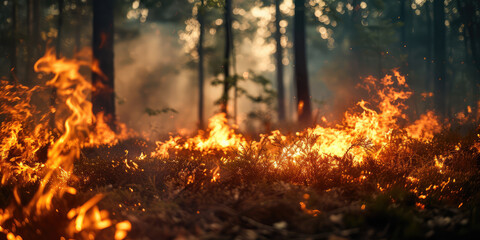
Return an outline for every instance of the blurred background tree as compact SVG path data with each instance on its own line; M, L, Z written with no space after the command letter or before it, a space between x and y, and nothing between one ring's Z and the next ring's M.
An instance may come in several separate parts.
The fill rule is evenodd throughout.
M394 1L374 0L304 0L305 34L305 61L294 68L294 47L295 31L294 23L295 7L303 1L291 0L166 0L162 1L144 0L110 0L113 5L112 68L103 67L104 72L111 72L113 90L110 97L111 114L138 130L156 129L162 131L183 127L205 127L204 119L220 109L214 103L219 99L224 101L224 110L229 109L230 116L241 124L251 121L252 112L264 112L256 116L270 116L249 124L256 128L267 125L264 121L295 122L303 117L297 116L300 94L303 90L304 109L312 108L311 114L305 118L316 122L321 115L331 120L340 118L347 107L360 98L365 98L368 94L356 88L362 78L371 75L380 77L395 67L407 76L408 84L416 93L410 101L409 116L414 117L432 108L445 117L455 117L461 112L476 118L478 113L480 74L480 2L475 0L398 0ZM74 52L84 47L94 46L94 0L4 0L0 6L0 49L0 74L5 80L34 85L43 78L33 72L33 64L44 52L47 45L57 48L57 56L74 57ZM258 76L268 80L278 99L270 104L260 104L248 97L273 94L258 83ZM149 118L144 109L160 109L169 107L178 110L176 114L167 113ZM295 69L304 68L309 89L295 81ZM101 99L95 106L105 104ZM305 106L307 100L311 101L310 107Z

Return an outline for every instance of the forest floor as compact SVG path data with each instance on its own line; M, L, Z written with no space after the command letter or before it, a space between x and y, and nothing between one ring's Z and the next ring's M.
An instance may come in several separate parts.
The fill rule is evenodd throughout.
M74 173L79 178L71 184L80 191L76 197L88 199L98 193L105 194L99 206L112 214L112 218L129 220L133 225L127 239L478 239L480 232L480 155L475 148L476 131L461 135L461 129L445 130L430 142L399 142L404 148L394 145L381 160L366 159L361 163L354 163L352 157L331 158L308 155L300 164L279 171L258 157L258 152L240 151L212 151L208 153L183 150L163 159L143 155L156 147L143 139L130 139L113 146L96 147L83 150L81 159L76 162ZM334 169L329 165L333 158L338 164ZM441 162L435 157L441 154L445 156Z

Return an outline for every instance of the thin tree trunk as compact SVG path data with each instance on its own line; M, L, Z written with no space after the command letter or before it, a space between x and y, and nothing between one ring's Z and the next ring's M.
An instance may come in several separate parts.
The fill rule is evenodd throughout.
M221 100L221 111L228 115L228 110L227 108L229 96L230 82L231 81L230 76L230 66L231 44L231 0L225 0L224 15L225 24L224 22L225 30L225 53L223 61L224 79L224 85L223 94Z
M40 41L40 17L39 0L27 0L27 38L26 45L27 43L26 62L25 67L26 67L24 84L28 86L34 85L36 81L34 79L34 73L33 69L34 61L39 56L40 50L39 39Z
M294 32L294 54L295 58L294 71L295 75L294 78L296 83L297 103L297 109L298 121L303 125L308 125L311 123L312 117L311 103L309 91L308 73L307 69L306 48L305 16L305 0L295 0Z
M446 105L446 76L446 34L445 21L444 0L434 0L434 64L434 74L435 78L434 85L435 92L434 93L435 106L437 111L442 117L446 117L447 110Z
M401 42L401 46L402 52L405 50L406 46L406 28L407 30L406 21L406 1L408 0L400 0L400 11L399 20L402 24L400 37Z
M92 82L94 89L92 94L93 112L96 114L104 112L107 122L112 129L115 129L115 113L114 80L114 0L103 0L99 1L93 1L93 58L98 61L99 66L103 74L103 75L92 72Z
M480 63L478 58L477 47L478 41L475 36L475 30L474 26L475 12L476 7L475 7L473 2L467 0L463 1L457 1L457 7L464 27L463 31L465 52L465 57L467 65L467 69L471 71L470 64L472 64L474 68L473 71L477 71L473 75L474 77L470 76L471 80L472 88L472 111L476 118L478 118L477 114L478 114L479 89L480 71Z
M40 44L40 2L42 2L38 0L34 0L33 3L33 44L34 48L33 55L35 61L37 60L36 58L40 57L42 47Z
M61 55L61 44L62 36L63 18L63 14L64 0L58 0L58 6L59 12L57 20L57 29L56 48L56 53L58 59Z
M199 64L198 67L199 80L198 85L199 83L199 98L198 113L199 129L204 129L204 73L204 54L203 50L204 36L204 27L205 5L205 1L201 0L201 6L198 12L198 21L200 25L200 33L198 47Z
M434 81L433 68L432 70L433 64L432 65L433 57L433 53L432 48L433 42L432 19L431 1L426 1L425 3L426 19L427 31L425 45L426 50L425 69L426 74L425 81L425 92L432 92L432 84ZM433 101L431 97L427 97L424 101L425 101L425 105L426 109L424 110L430 109L434 106Z
M27 32L26 47L26 51L25 78L23 82L25 85L29 85L33 82L31 78L32 78L33 74L33 51L34 47L33 38L33 31L34 25L33 23L34 19L33 8L34 0L27 0Z
M275 34L276 46L276 56L277 84L277 88L278 110L278 118L279 122L285 122L285 101L284 78L284 70L282 61L283 59L283 49L281 45L281 41L280 22L281 18L280 5L281 0L275 0L275 22L276 30Z
M76 52L80 51L81 47L81 36L82 16L81 6L82 4L81 0L77 0L76 2L75 17L75 29L74 36L75 48L75 52Z
M56 57L59 58L61 57L61 45L62 35L63 19L63 15L64 1L62 0L58 0L58 6L59 12L57 20L57 27L56 50ZM55 88L52 88L51 91L50 104L51 108L55 109L56 105L57 93ZM52 111L49 121L49 125L51 129L55 129L55 113L56 112Z
M427 92L431 92L432 67L432 21L430 1L426 1L425 3L425 7L427 24L427 37L425 42L426 50L427 50L426 57L426 76L425 88Z
M16 75L17 55L17 0L13 0L12 3L12 13L11 11L12 19L12 33L11 38L10 67L10 73L11 71L10 78L10 82L13 82L12 83L16 81Z
M350 23L348 24L349 30L350 54L349 58L350 66L350 70L349 68L351 79L355 82L360 79L360 68L361 70L360 63L361 65L360 58L360 45L358 39L358 28L357 26L361 20L360 17L360 7L359 0L353 0L352 4L353 6L352 14L350 19Z

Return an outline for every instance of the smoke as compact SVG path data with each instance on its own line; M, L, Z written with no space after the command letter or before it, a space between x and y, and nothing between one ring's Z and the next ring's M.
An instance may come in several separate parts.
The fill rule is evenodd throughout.
M180 51L181 47L177 44L176 27L171 24L142 24L137 37L127 40L118 40L115 46L115 91L117 95L117 115L120 121L126 123L131 128L140 132L148 133L149 135L171 131L180 128L194 128L196 121L196 104L197 100L195 71L185 66L188 60L186 56ZM169 108L175 109L178 113L172 112L161 113L154 116L147 115L147 108L158 110Z
M183 24L149 23L140 25L137 36L126 40L118 39L115 46L115 90L117 97L117 113L118 119L134 130L151 136L177 131L190 132L196 129L198 121L198 77L197 60L192 60L192 54L185 52L184 43L179 40L178 32L184 28ZM273 64L272 54L274 50L273 43L258 41L259 35L252 40L247 38L241 39L236 39L235 48L236 57L235 72L240 76L244 76L251 71L273 81L275 68ZM208 72L210 68L206 65L205 68L206 72L204 90L205 88L205 121L220 109L213 103L221 97L223 86L212 86L211 81L216 78L223 78L222 74L215 76ZM254 104L243 95L237 100L238 112L237 120L241 128L245 128L248 112L260 109L275 114L275 109L267 109L258 104ZM261 94L260 86L249 81L240 81L239 86L253 95ZM158 110L169 108L175 109L177 112L167 112L152 116L147 114L146 108ZM233 115L233 89L230 94L229 114ZM220 67L222 62L213 63L207 59L206 64L216 64ZM210 34L206 38L215 38L220 36ZM217 50L223 52L223 48Z

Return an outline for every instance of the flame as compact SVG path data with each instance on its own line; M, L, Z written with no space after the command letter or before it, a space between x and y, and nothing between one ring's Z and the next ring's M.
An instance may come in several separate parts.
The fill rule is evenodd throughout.
M207 133L200 131L197 135L192 137L170 136L169 140L162 142L157 142L157 149L150 155L154 157L167 158L183 150L193 150L207 154L212 151L225 152L230 149L241 151L243 146L251 145L258 150L266 139L272 145L279 143L284 146L276 153L281 156L271 161L272 165L278 168L284 167L289 160L292 164L300 165L301 160L307 155L306 148L311 152L316 152L321 157L333 156L342 158L348 155L352 156L355 162L359 163L368 157L376 159L386 150L389 143L395 138L399 137L405 140L414 139L425 141L430 141L441 129L441 125L434 113L429 111L411 124L404 124L409 120L404 112L407 108L405 102L413 93L409 88L405 78L396 69L391 73L380 79L369 76L364 79L364 84L360 86L370 92L373 97L368 102L364 100L359 101L354 109L345 112L343 121L339 124L329 124L323 116L323 125L330 125L330 127L318 125L296 133L292 136L284 135L278 130L274 130L270 134L262 135L262 140L255 142L247 142L241 134L235 133L235 128L230 127L224 114L217 114L210 119ZM298 110L301 110L303 102L299 102ZM335 167L336 163L331 161L331 167Z
M303 112L304 104L303 100L300 100L297 107L298 110L296 111L298 111L297 115L301 115Z
M44 56L37 61L34 67L35 71L53 77L43 86L29 88L18 84L10 85L4 81L0 82L0 90L3 94L0 98L1 107L0 114L5 120L1 124L2 141L0 147L0 170L2 174L2 185L14 178L20 178L21 182L39 182L39 188L27 205L21 208L22 215L29 217L40 216L52 211L53 201L56 198L60 199L65 193L76 194L76 190L67 184L72 174L74 160L79 158L80 151L83 146L115 143L128 134L123 129L119 135L106 126L102 115L94 116L92 112L92 104L88 99L92 89L92 85L80 72L81 68L89 68L98 74L102 74L97 65L91 63L91 52L87 50L79 52L75 60L62 58L58 59L53 49L49 49ZM102 196L95 196L80 207L72 209L68 212L67 217L72 220L72 227L66 230L67 237L71 238L80 234L81 238L91 238L97 231L111 226L112 222L108 217L108 212L99 210L96 205ZM55 129L50 129L48 124L50 112L41 114L30 102L33 94L47 87L55 88L60 103L57 109L50 109L55 115ZM14 193L16 204L2 211L0 215L0 224L14 217L15 206L22 206L15 189ZM22 238L2 228L8 239L20 239ZM119 232L123 231L125 236L128 230L120 225ZM58 138L53 132L59 133ZM46 152L42 157L41 151Z
M171 149L172 150L178 151L187 149L207 153L213 150L218 150L225 151L230 148L239 149L246 142L243 136L235 133L235 129L229 126L225 113L219 113L209 119L208 130L207 128L208 135L205 136L205 132L201 131L197 136L185 139L179 136L175 137L170 136L170 139L164 142L157 142L157 149L151 155L152 157L169 158Z
M92 103L88 100L94 87L80 72L83 67L102 75L97 63L92 64L90 51L81 51L75 60L56 57L51 48L35 65L35 70L52 78L43 86L32 88L0 82L1 102L0 115L5 120L1 122L0 169L3 184L19 180L18 186L24 183L36 183L40 186L31 200L24 207L15 189L14 194L15 204L0 210L0 230L10 239L23 239L18 234L4 227L3 223L14 218L20 205L22 214L28 217L41 216L53 211L53 202L66 194L75 195L77 190L68 185L72 175L74 161L78 159L82 148L103 145L113 145L133 134L125 125L119 124L119 129L111 130L102 112L95 116L92 111ZM429 142L441 129L441 124L437 116L431 111L421 116L418 120L411 122L405 113L407 108L405 101L414 94L409 88L405 78L396 70L380 79L371 76L364 79L364 84L360 86L371 94L372 99L359 101L355 107L345 112L343 120L337 124L329 123L324 116L321 124L292 134L283 134L279 129L262 135L258 141L249 141L232 126L223 112L210 118L207 130L190 137L183 134L173 135L166 141L156 141L157 148L149 156L157 158L168 159L184 151L191 155L198 153L205 156L218 153L222 156L219 161L198 171L186 172L179 174L186 184L193 184L205 175L212 184L221 181L222 166L228 161L227 154L231 152L238 153L249 151L253 158L262 158L277 169L296 167L302 172L312 171L310 161L327 161L329 168L336 168L340 159L350 157L358 164L369 158L378 161L388 149L389 143L399 139L403 141L414 140ZM115 228L114 239L124 239L131 228L130 222L125 221L117 223L109 218L109 212L99 209L97 205L103 196L96 195L83 204L68 211L65 218L70 221L65 232L66 238L93 238L97 232L107 228ZM60 105L49 112L43 113L30 103L33 95L46 87L55 88ZM304 194L304 201L300 201L300 210L316 217L321 211L307 208L308 195ZM446 157L439 155L434 158L435 167L442 173ZM125 158L123 163L129 171L140 171L138 164ZM51 129L48 123L51 112L55 113L55 128ZM368 174L363 173L353 181L363 182ZM417 184L419 179L411 176L406 179L411 184ZM384 192L388 187L377 182L377 188ZM303 111L303 101L298 102L298 112ZM146 159L144 152L136 159ZM440 183L442 189L451 182ZM433 189L440 188L436 184ZM458 144L457 151L462 147Z

